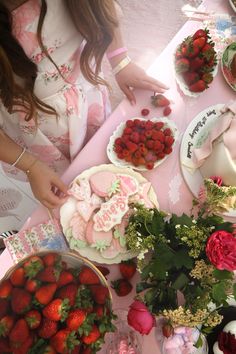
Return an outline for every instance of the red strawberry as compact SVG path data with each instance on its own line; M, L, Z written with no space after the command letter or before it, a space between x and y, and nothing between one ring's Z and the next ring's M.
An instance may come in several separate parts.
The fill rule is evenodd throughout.
M104 306L100 305L96 305L94 308L94 313L96 313L97 318L100 319L104 316Z
M26 321L24 321L26 320L22 318L18 320L17 320L9 335L9 338L11 342L15 348L19 347L19 346L26 341L29 336L29 329Z
M182 44L181 47L181 51L183 56L188 58L192 58L196 57L199 53L200 51L199 47L194 45L192 37L188 37Z
M26 280L25 275L25 271L23 267L18 267L20 268L15 269L12 273L10 277L10 280L13 286L18 286L20 287L24 285Z
M145 164L145 165L148 170L150 170L154 168L154 162L150 161Z
M208 61L212 60L215 56L216 53L214 49L214 45L209 43L206 43L201 50L201 52L206 60Z
M50 338L56 334L58 330L58 322L50 320L46 318L43 318L41 322L41 323L40 327L38 331L38 335L42 338L46 339Z
M38 288L39 290L39 288L41 284L41 282L39 280L35 279L27 279L25 286L25 289L31 293L35 293Z
M112 283L112 287L115 291L118 296L125 296L129 294L132 290L133 287L132 286L128 280L124 279L119 279L117 280L110 283Z
M72 331L77 331L80 326L82 325L86 318L86 312L80 309L76 309L70 312L69 313L68 317L66 320L66 324L69 330L70 329Z
M166 128L166 130L165 128L163 132L165 136L169 136L173 133L172 132L170 128Z
M32 295L27 291L24 289L18 288L14 288L12 292L11 305L13 312L15 312L17 314L22 314L29 310L29 309L31 306L32 299Z
M9 315L7 315L1 319L0 322L0 338L1 336L6 337L8 335L11 330L13 326L15 321L13 317Z
M69 305L69 300L67 299L63 300L58 298L51 301L43 310L43 316L47 318L54 321L62 321L66 319L68 315Z
M150 112L149 109L145 108L141 110L141 115L145 117L146 116L148 116Z
M25 262L23 266L25 271L26 276L30 278L34 278L38 273L38 272L42 270L44 266L42 259L38 256L32 256L26 261Z
M12 284L9 279L7 279L3 281L2 282L0 285L0 298L7 298L11 295L12 289L13 288Z
M190 64L188 59L186 58L181 58L177 60L176 59L175 66L176 72L180 74L187 72L189 69Z
M12 354L28 354L29 352L29 350L32 346L34 341L34 337L31 335L29 335L29 336L24 343L20 344L20 346L16 348L13 347L12 352Z
M172 111L170 107L171 106L168 106L164 108L163 113L164 116L169 116L170 115Z
M189 90L193 92L200 92L204 91L207 87L207 84L202 80L198 80L197 82L189 86Z
M57 297L61 299L67 299L69 300L69 304L72 308L74 306L77 292L78 289L77 286L73 283L61 288L60 288L57 294Z
M83 336L81 340L82 340L82 342L88 345L89 345L97 341L100 336L100 334L99 330L96 325L93 325L92 329L89 334L90 335L84 336Z
M160 94L156 94L150 98L152 98L152 104L156 107L162 107L167 106L171 103L170 102L164 95Z
M193 46L197 46L199 49L203 48L206 43L207 38L203 36L201 37L199 37L193 40Z
M203 67L205 63L203 58L198 57L194 58L194 59L190 61L190 70L194 72L198 71L199 69Z
M8 299L2 298L0 298L0 319L6 315L8 313L9 309L10 301L9 303Z
M207 30L200 29L196 31L193 36L193 39L197 39L198 38L203 37L207 38L207 36L209 32L208 30Z
M104 304L109 296L109 293L108 288L100 284L98 285L91 285L90 288L91 291L95 302L98 304Z
M165 145L168 147L172 146L174 142L174 138L171 136L166 136L165 139Z
M74 280L75 282L75 279L71 272L68 270L63 270L61 273L57 284L58 288L62 287L63 286L73 282Z
M47 305L53 298L55 291L56 293L57 285L55 284L48 284L41 287L37 290L35 294L35 298L39 303L43 305Z
M90 268L86 266L83 266L80 271L78 278L80 283L83 284L100 284L100 281L98 275Z
M51 338L50 343L55 350L59 353L65 354L69 353L69 351L73 350L74 347L79 344L79 342L76 338L75 333L67 329L64 329L60 330Z
M107 268L103 266L97 266L98 270L104 275L102 276L107 276L110 272L111 271Z
M40 325L42 316L41 315L39 311L33 309L25 314L25 317L24 317L30 329L33 330L39 327Z
M54 266L50 266L45 268L37 275L37 279L43 282L46 282L53 283L57 282L60 276L61 269L58 268Z
M42 257L43 262L46 267L55 265L56 264L60 262L61 260L61 256L58 254L53 252L49 252L51 253L48 253Z
M199 80L199 74L196 72L187 72L183 74L183 77L186 84L189 85L194 83Z
M136 264L133 260L130 260L126 261L122 261L119 265L119 269L121 274L123 278L127 279L131 279L134 275L136 271Z
M0 338L0 353L12 353L12 351L10 347L9 342L6 338Z
M174 330L172 326L171 325L167 323L168 324L163 325L162 327L162 331L163 335L167 338L171 336L172 335Z

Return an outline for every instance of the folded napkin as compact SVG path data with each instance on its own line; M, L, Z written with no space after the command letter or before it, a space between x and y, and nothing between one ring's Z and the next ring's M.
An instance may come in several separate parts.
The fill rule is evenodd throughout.
M236 159L235 137L236 135L236 101L234 101L223 107L221 116L218 119L215 125L211 131L210 131L209 135L205 141L200 148L196 148L193 150L192 161L192 166L191 166L194 170L200 167L211 154L212 153L213 145L214 141L222 135L222 140L224 144L229 151L232 159Z
M21 231L11 236L4 240L5 245L15 263L32 253L44 250L52 249L55 250L69 250L67 245L59 223L56 219L48 221L44 223L39 224L27 230Z

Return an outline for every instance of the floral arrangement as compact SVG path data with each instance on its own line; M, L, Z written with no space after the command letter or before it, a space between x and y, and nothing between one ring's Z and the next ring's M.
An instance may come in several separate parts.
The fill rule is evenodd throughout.
M129 224L126 230L127 244L130 249L138 253L138 268L141 274L141 281L137 286L136 291L138 295L135 301L131 306L128 317L128 323L142 334L148 334L155 323L156 315L162 319L162 331L165 337L169 337L188 328L200 329L201 333L206 334L223 320L218 311L222 306L228 306L227 299L232 296L236 299L236 285L233 281L234 275L233 271L236 270L236 240L234 228L234 224L224 221L221 216L214 214L214 210L209 207L209 201L206 197L202 202L194 199L191 215L178 216L174 214L170 215L156 209L148 209L143 206L135 205L134 214L130 217ZM200 346L202 337L198 335L198 341L195 345Z

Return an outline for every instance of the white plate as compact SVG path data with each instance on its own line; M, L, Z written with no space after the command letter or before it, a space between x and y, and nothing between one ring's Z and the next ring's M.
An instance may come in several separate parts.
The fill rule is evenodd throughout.
M104 258L101 256L100 252L91 247L87 246L83 248L74 248L74 250L91 261L104 264L112 264L119 263L123 260L127 260L138 255L132 252L128 251L124 253L121 253L112 259ZM89 169L84 171L74 179L72 183L79 178L80 179L87 179L92 175L97 172L104 170L109 171L116 173L120 173L129 175L135 178L139 183L143 183L148 181L140 173L136 172L129 168L120 168L110 164L104 165L95 166ZM72 215L76 212L76 205L77 203L75 198L72 196L67 199L67 200L60 209L60 220L63 230L66 238L66 235ZM148 195L153 204L158 208L158 202L154 190L151 186Z
M107 148L107 155L109 159L115 166L122 167L128 167L138 171L148 171L147 167L141 166L135 166L132 164L124 160L118 158L116 153L115 153L113 149L115 142L116 139L121 136L125 127L126 123L127 122L122 122L116 129L110 138ZM163 129L168 128L170 128L172 132L174 138L174 142L172 146L172 148L173 148L178 137L178 131L176 125L166 117L162 117L158 118L154 118L148 119L154 122L161 122L165 123ZM155 168L165 161L168 157L170 155L166 155L163 159L159 160L154 163L154 168ZM142 121L147 121L147 119L143 118L136 117L129 120L133 120L138 119Z
M229 2L231 6L234 11L235 13L236 11L236 6L234 4L232 0L229 0Z
M199 169L196 169L193 174L187 166L191 163L193 149L201 146L208 136L209 132L221 115L220 111L225 104L216 104L218 105L211 106L199 113L191 122L187 128L183 136L180 151L180 159L181 167L184 179L192 193L197 197L200 189L203 185L203 181L204 179ZM236 217L236 210L232 208L229 212L225 212L224 215L231 217Z

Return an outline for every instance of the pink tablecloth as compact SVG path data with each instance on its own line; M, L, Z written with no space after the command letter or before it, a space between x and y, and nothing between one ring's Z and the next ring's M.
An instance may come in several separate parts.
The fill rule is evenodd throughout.
M173 66L173 54L176 47L187 35L192 34L194 30L201 27L200 21L188 21L176 35L163 52L152 65L149 72L170 86L170 89L166 95L173 101L172 108L173 111L169 118L175 122L180 132L179 140L178 140L174 151L166 161L156 169L143 174L147 179L151 181L156 192L161 209L180 214L184 212L188 213L191 206L192 195L182 177L179 161L179 149L182 135L191 120L201 111L209 106L220 103L225 103L234 98L235 94L226 83L220 69L209 89L197 98L190 98L182 95L175 82ZM106 155L106 147L111 134L119 123L132 117L139 116L142 108L147 106L151 111L149 117L157 117L162 115L161 109L151 107L150 102L150 92L136 91L137 105L133 107L125 99L117 108L103 126L84 148L65 173L63 179L67 184L82 171L96 165L109 162ZM205 5L208 10L215 10L220 13L227 12L232 14L232 10L229 5L225 0L206 0ZM143 353L158 354L159 350L155 338L154 329L149 336L143 338ZM48 214L43 208L39 208L33 213L24 226L24 228L28 228L48 219ZM0 258L0 278L4 275L5 271L12 265L12 261L8 252L4 251ZM127 298L117 298L114 294L114 308L128 308L136 291L133 291ZM115 279L118 275L117 266L111 266L111 272L110 279ZM133 281L134 289L137 279L137 275ZM104 348L100 353L105 353Z

